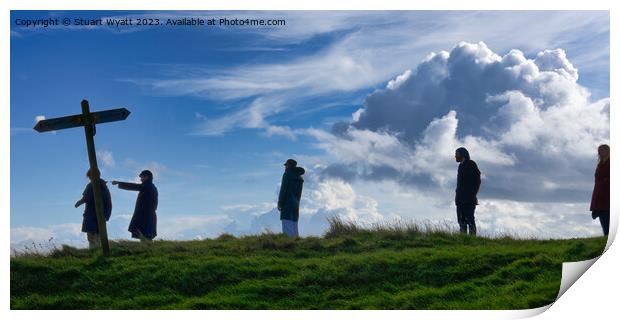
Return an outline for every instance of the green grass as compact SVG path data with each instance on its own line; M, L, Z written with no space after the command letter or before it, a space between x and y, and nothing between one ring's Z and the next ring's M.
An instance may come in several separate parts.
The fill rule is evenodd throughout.
M157 241L146 244L122 241L111 243L111 258L102 258L97 251L64 247L47 256L31 254L11 258L11 309L522 309L539 307L553 302L559 290L562 262L589 259L601 254L606 241L605 237L564 240L529 240L507 237L496 239L466 236L428 227L422 228L414 224L363 227L338 220L332 221L330 229L323 238L311 237L294 239L278 234L266 234L236 238L227 234L215 239L196 241Z

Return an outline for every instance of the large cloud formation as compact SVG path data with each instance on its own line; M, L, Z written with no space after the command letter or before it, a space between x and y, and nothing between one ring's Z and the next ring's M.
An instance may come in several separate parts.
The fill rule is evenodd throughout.
M327 151L332 159L323 172L349 181L357 179L397 181L419 190L434 192L453 190L455 175L454 150L461 145L467 147L483 173L482 197L516 201L545 202L587 202L590 194L597 146L609 141L609 98L590 102L590 92L578 83L578 70L571 63L562 49L544 50L532 58L526 58L521 51L514 49L502 56L493 52L482 41L476 44L461 42L449 52L432 53L413 70L407 70L389 82L386 87L368 96L363 107L353 114L351 121L334 124L331 132L313 129L307 133L317 139L317 146Z

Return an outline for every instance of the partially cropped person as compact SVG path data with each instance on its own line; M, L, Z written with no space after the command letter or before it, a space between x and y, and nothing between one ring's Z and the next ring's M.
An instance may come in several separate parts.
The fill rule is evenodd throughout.
M598 147L598 162L595 173L595 182L592 195L590 208L592 219L598 218L605 236L607 236L609 232L610 214L610 148L608 144L603 144Z

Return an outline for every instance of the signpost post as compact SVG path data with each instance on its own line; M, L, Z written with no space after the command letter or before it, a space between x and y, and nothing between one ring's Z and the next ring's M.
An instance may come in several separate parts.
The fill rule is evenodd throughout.
M82 113L74 115L38 121L34 128L37 132L44 132L83 126L85 134L90 168L90 178L94 197L96 214L98 225L100 240L104 257L109 255L109 246L106 227L106 223L103 210L103 202L101 190L99 182L100 176L97 163L94 141L94 136L96 133L96 124L124 120L129 116L130 111L124 108L114 109L91 113L89 108L89 104L86 99L81 102Z

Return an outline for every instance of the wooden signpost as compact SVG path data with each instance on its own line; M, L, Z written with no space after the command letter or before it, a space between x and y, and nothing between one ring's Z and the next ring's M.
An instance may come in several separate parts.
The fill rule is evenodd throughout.
M90 168L90 178L94 197L96 214L102 251L104 256L109 256L109 246L106 227L106 221L104 215L102 192L99 182L100 176L97 163L94 141L94 136L96 133L96 124L124 120L129 116L130 111L124 108L114 109L91 113L89 109L89 104L86 99L81 102L82 113L74 115L38 121L34 128L37 132L44 132L84 126Z

